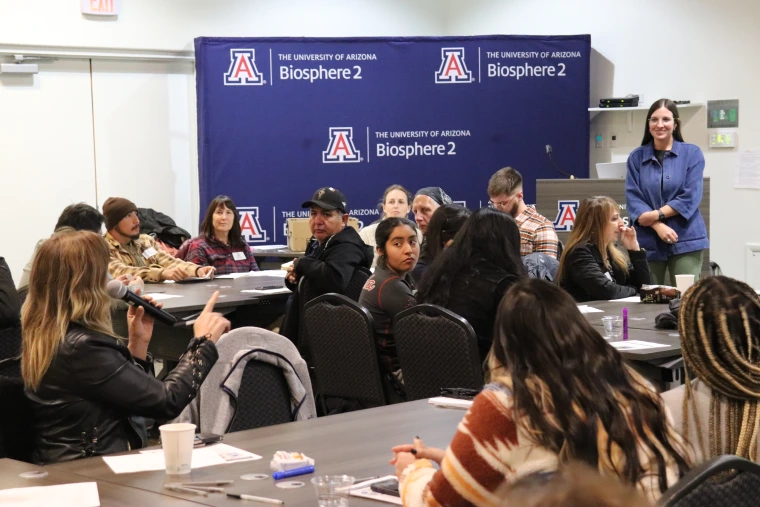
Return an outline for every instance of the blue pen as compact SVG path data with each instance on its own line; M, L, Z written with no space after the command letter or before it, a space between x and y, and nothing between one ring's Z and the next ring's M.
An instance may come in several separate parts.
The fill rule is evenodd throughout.
M623 340L628 340L628 310L627 308L623 308Z
M289 470L274 472L272 475L273 479L276 480L307 474L312 473L316 470L313 465L307 466Z

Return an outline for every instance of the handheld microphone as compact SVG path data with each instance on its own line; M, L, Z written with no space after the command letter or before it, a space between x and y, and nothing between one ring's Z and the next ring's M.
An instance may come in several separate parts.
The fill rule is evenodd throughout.
M177 321L176 317L156 307L138 295L128 290L124 284L117 280L110 280L106 287L106 291L111 298L124 300L129 305L143 307L146 314L150 315L154 319L168 326L173 326Z

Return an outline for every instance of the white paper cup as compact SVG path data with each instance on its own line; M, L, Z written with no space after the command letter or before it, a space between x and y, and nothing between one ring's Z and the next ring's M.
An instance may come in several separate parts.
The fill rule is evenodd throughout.
M676 281L676 285L682 297L688 289L694 284L695 278L694 274L685 274L681 275L675 275Z
M196 425L188 423L178 423L174 424L166 424L159 427L161 438L162 446L164 453L166 474L188 474L191 470L191 465L195 431Z

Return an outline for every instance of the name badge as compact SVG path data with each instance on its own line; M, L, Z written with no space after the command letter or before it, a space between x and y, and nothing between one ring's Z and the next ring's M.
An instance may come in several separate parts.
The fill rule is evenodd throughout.
M612 277L610 273L611 272L605 272L605 274L606 278L610 280L611 281L613 281Z
M155 256L157 253L156 249L152 247L148 248L149 249L144 250L142 254L144 258L148 259L149 258Z
M244 260L246 259L246 256L244 252L233 252L233 259L237 261Z

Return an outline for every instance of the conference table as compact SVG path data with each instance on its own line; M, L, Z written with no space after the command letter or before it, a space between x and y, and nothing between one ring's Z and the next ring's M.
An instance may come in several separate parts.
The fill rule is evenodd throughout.
M654 383L662 391L675 387L683 382L683 362L681 356L680 336L677 330L663 330L655 328L655 319L658 315L669 312L668 304L654 304L635 302L628 300L616 301L594 301L580 304L579 307L586 307L584 315L591 324L599 328L603 326L601 318L607 316L622 316L623 309L628 308L628 339L628 343L621 339L611 341L621 354L642 374ZM638 348L636 342L658 345L650 348ZM604 330L599 330L604 336Z
M280 315L284 314L286 302L291 293L284 285L285 272L280 270L268 271L253 272L233 278L225 275L211 279L180 283L173 282L145 283L144 294L154 296L163 305L163 309L179 319L178 325L170 327L159 322L155 324L153 336L149 345L149 351L155 358L170 362L176 361L185 350L193 335L192 326L183 324L194 319L203 309L213 293L219 290L219 296L214 310L224 314L232 321L234 327L253 326L264 327ZM126 305L122 304L113 313L112 319L115 332L121 336L127 336L126 317Z
M465 411L460 409L440 408L430 405L426 399L405 403L233 433L224 435L224 443L263 456L260 460L226 464L195 469L187 476L169 476L163 471L148 471L125 474L115 474L100 456L48 466L46 470L60 471L135 491L195 502L204 505L241 507L241 501L218 493L210 493L207 498L164 489L164 483L183 481L234 480L234 484L227 487L226 492L247 494L283 500L287 506L315 506L317 497L309 479L319 475L345 474L360 478L390 475L395 470L387 463L392 456L391 446L411 442L417 435L429 446L444 448L448 446ZM277 450L302 452L315 460L315 473L277 481L271 479L270 459ZM351 496L350 503L353 507L383 505L375 501ZM276 487L275 482L296 481L304 482L305 486L295 489L283 489ZM240 477L247 474L269 474L269 478L262 480L244 480Z
M96 482L100 504L104 506L145 506L168 507L188 507L197 506L198 504L183 499L118 484L102 480L98 480L79 474L53 468L49 466L41 467L10 459L0 459L0 491L15 488L23 488L53 486L78 483ZM29 472L43 472L43 474L32 478L25 478L20 475ZM0 504L6 505L3 500L0 495Z
M281 264L291 261L295 258L299 258L305 255L305 252L301 251L293 251L286 247L281 248L261 247L251 247L252 253L260 269L280 269Z

